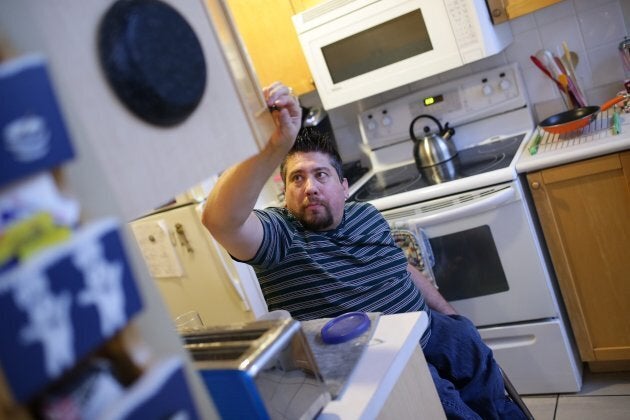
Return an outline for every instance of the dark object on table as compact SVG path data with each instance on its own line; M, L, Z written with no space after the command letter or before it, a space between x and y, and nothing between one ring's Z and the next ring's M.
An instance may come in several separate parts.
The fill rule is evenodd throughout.
M339 316L329 321L321 330L322 341L327 344L337 344L349 341L359 336L365 332L370 328L371 322L368 316L362 312L351 312Z

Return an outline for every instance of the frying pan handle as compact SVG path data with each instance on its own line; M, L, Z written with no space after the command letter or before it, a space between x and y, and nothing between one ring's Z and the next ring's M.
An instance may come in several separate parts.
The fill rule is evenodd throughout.
M606 102L600 107L600 111L605 111L614 105L624 100L629 96L627 95L622 95L614 98Z

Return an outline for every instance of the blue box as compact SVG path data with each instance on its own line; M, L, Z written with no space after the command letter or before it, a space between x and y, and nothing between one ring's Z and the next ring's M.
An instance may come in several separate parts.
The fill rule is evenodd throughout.
M108 219L87 225L75 234L66 242L36 254L23 264L0 275L0 318L3 324L0 334L0 365L15 399L20 402L26 402L49 383L63 375L84 357L126 326L129 320L142 309L141 298L120 236L118 221Z
M51 169L75 156L48 74L44 57L39 55L30 55L0 63L0 188L11 182L38 172Z
M129 388L124 397L103 414L105 418L111 419L128 420L161 419L178 418L190 420L196 420L200 418L194 402L193 396L187 382L182 360L177 357L171 357L150 368L141 378Z

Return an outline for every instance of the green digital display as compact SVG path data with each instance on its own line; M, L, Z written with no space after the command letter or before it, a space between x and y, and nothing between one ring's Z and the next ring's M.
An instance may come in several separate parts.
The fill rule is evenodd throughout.
M432 96L424 98L423 102L426 107L428 107L432 105L434 105L443 101L443 95L439 95L435 96Z

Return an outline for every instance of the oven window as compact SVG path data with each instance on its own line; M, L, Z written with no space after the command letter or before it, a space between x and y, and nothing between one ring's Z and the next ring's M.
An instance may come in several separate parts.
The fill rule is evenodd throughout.
M323 47L322 52L332 79L333 83L338 83L343 81L426 52L433 49L422 14L421 10L416 10L379 25Z
M507 291L509 287L489 226L486 225L439 237L429 238L435 259L433 270L440 292L447 301L453 301L477 297Z

